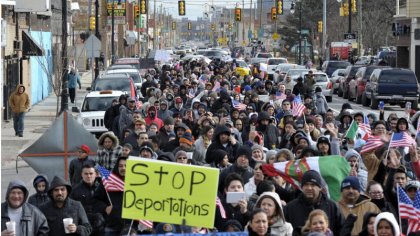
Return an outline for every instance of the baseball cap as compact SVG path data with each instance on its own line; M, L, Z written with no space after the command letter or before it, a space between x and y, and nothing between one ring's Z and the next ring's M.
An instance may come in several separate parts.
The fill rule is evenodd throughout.
M182 98L178 97L175 99L176 104L177 103L183 103L183 102Z
M89 146L86 145L86 144L82 144L84 145L81 145L79 149L84 152L86 153L90 153L90 149Z

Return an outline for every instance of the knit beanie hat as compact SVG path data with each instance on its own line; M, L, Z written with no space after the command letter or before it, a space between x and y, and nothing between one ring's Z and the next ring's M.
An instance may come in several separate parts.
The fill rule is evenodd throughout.
M341 192L342 192L344 188L351 187L354 189L358 190L360 193L361 189L360 183L357 177L353 176L348 176L342 181L341 186Z
M237 154L235 160L236 162L236 159L240 156L244 155L249 159L247 160L251 160L252 158L252 152L250 147L246 145L242 145L244 146L239 147L236 154Z
M313 170L310 170L304 173L302 178L301 185L302 186L309 182L315 184L321 188L322 184L321 176L320 175L317 171Z
M192 134L189 132L185 132L179 140L180 143L184 143L189 145L191 146L193 145L193 141Z
M174 125L174 119L171 117L167 117L164 121L164 125Z
M176 161L178 157L183 155L184 156L188 157L187 153L185 151L181 150L177 151L177 153L175 155L175 159Z

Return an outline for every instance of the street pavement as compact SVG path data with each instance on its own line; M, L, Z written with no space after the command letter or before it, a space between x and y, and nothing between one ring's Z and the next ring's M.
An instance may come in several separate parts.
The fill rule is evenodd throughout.
M56 105L61 103L61 98L57 100L57 96L52 92L49 96L42 101L32 106L30 111L25 116L24 132L23 137L16 136L13 127L13 120L2 121L1 136L1 202L5 199L5 193L9 182L14 179L19 179L25 182L31 194L36 192L35 191L32 185L33 178L38 174L20 158L17 159L19 153L24 150L32 144L49 128L56 118ZM86 93L86 88L91 86L92 76L90 71L81 74L82 90L76 89L76 99L75 104L72 104L69 98L69 108L71 113L71 107L76 106L80 108L81 104ZM73 116L77 116L77 113L72 112Z
M13 124L12 120L8 121L2 121L1 144L1 199L3 200L9 181L15 179L20 179L25 182L31 194L35 192L32 183L33 178L38 174L21 159L16 160L18 153L22 151L36 141L50 126L56 118L56 105L59 101L53 92L52 94L41 102L32 106L32 109L26 115L24 137L21 138L14 135ZM77 90L76 100L76 104L79 108L86 93L86 87L90 86L92 80L92 76L91 72L86 72L81 75L82 86L82 90ZM341 108L342 104L349 101L334 95L332 103L328 103L329 107L333 109L337 116ZM353 102L349 102L352 105L354 112L361 111L367 114L373 112L379 117L378 109L373 111L369 107L364 107ZM385 118L392 112L396 112L399 117L405 116L404 110L398 106L391 106L387 105L385 109ZM74 104L69 104L70 109ZM77 112L72 114L77 117Z

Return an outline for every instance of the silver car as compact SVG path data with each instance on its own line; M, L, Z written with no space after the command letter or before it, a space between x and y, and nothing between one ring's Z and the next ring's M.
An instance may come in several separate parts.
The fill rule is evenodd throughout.
M333 89L334 89L333 93L337 93L339 86L340 78L344 76L345 74L346 69L338 69L334 71L330 79L333 85Z
M333 87L332 83L328 77L326 73L322 72L314 72L313 75L316 82L315 87L319 87L322 89L322 93L325 97L327 101L328 102L332 102L333 91ZM307 73L302 73L303 78L306 79L308 73L306 72Z

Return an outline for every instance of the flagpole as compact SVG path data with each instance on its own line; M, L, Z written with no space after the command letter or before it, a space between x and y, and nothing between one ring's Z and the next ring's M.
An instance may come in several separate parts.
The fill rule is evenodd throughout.
M130 224L129 231L128 229L127 236L128 236L132 235L130 234L133 224L133 219Z
M399 188L398 190L399 186L400 187L397 183L397 191L396 189L397 194L398 208L398 212L399 220L398 218L400 226L400 231L402 235L402 226L401 219L400 204Z
M387 165L387 161L389 152L393 137L394 133L393 131L392 133L388 147L387 152L385 158L385 162L386 160L385 165Z
M110 206L113 206L111 199L107 190L105 188L106 194L110 203Z

